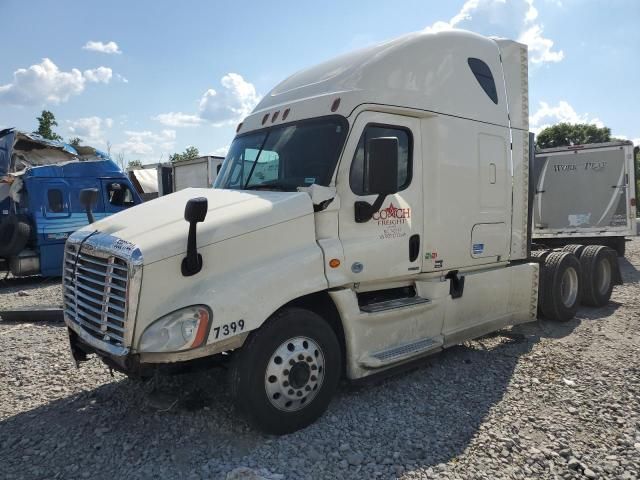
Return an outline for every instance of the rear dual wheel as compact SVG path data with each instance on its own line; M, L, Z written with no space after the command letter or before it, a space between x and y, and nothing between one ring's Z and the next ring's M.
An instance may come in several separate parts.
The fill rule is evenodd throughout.
M552 252L546 256L541 266L539 296L539 305L541 313L548 319L564 322L574 318L580 303L581 264L577 257L569 252Z
M591 245L585 247L581 254L580 259L582 271L582 303L589 306L597 307L601 307L605 305L609 302L612 292L614 284L614 279L616 270L617 254L614 250L608 247L596 245Z

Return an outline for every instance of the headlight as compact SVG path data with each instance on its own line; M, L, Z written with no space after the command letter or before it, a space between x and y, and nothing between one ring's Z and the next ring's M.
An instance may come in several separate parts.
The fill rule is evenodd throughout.
M158 319L145 330L140 341L139 350L146 353L161 352L174 352L192 349L199 347L205 342L209 330L211 314L209 308L203 305L195 305L178 310Z

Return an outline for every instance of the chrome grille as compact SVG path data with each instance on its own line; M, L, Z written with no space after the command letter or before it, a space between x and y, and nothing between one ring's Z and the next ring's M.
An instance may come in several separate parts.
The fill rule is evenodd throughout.
M125 347L125 336L127 305L127 295L129 271L127 261L114 255L89 250L85 244L79 252L79 245L67 243L65 250L63 285L65 314L68 320L74 323L94 338L117 347Z

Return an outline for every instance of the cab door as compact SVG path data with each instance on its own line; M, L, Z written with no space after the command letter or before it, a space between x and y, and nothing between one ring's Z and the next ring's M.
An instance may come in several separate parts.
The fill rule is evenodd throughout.
M418 274L422 265L422 251L421 247L423 230L422 199L422 176L420 124L418 119L376 112L364 112L359 114L353 126L338 170L336 186L340 201L340 208L338 216L339 236L343 249L347 278L356 283L397 279ZM378 196L367 192L367 146L369 139L391 137L397 139L398 149L397 187L395 193L387 195L382 204L366 222L356 222L356 202L367 202L372 206Z

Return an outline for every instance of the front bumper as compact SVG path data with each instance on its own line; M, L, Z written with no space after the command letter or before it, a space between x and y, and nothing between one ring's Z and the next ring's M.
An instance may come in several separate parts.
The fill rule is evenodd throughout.
M249 333L230 338L222 342L185 352L139 354L124 350L108 351L103 349L105 345L101 341L99 346L95 346L96 340L89 335L83 335L83 330L77 331L69 326L68 332L71 355L77 367L82 362L88 361L90 355L97 355L108 367L132 377L148 377L160 372L169 374L196 368L216 366L226 362L231 357L221 354L240 347Z
M141 369L138 355L132 355L126 350L123 355L121 349L117 352L111 352L99 349L92 345L92 338L81 330L77 333L73 328L68 328L69 344L72 358L78 368L81 362L89 361L89 355L95 354L107 365L115 370L134 376L140 374Z

